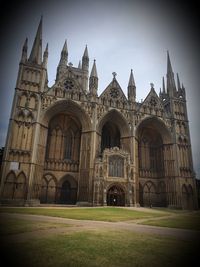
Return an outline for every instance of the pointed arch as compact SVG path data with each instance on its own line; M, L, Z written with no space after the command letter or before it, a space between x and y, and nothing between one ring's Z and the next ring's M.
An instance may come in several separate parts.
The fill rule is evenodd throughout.
M25 175L23 171L19 173L16 179L15 190L14 195L14 199L24 199L26 198L27 188L27 180Z
M114 121L117 126L119 129L121 136L121 137L125 137L130 136L130 128L125 117L124 117L122 113L121 113L115 109L112 109L103 116L99 121L97 127L97 131L101 134L103 127L104 126L106 122Z
M172 135L169 130L169 129L166 125L163 120L154 116L149 116L141 121L136 127L136 132L135 130L136 136L137 140L138 139L140 134L141 134L141 130L146 127L148 127L152 129L154 129L158 132L159 132L165 144L172 143Z
M156 190L157 192L155 184L151 181L148 181L144 184L143 189L143 205L146 206L150 207L155 206L157 206L156 199Z
M125 206L126 199L126 195L125 193L126 191L122 185L117 183L116 183L109 185L107 191L107 205L110 206Z
M58 184L58 190L57 199L58 203L63 204L76 204L77 199L77 195L78 185L76 179L71 175L65 175L65 176L61 178Z
M16 179L16 175L14 171L10 171L7 175L4 183L3 194L3 198L6 199L13 199L14 195L15 185Z
M91 130L91 120L89 116L82 107L78 104L71 100L58 100L60 101L56 101L55 103L45 110L45 111L41 116L41 123L45 125L43 126L48 126L49 121L56 115L60 113L67 113L74 116L78 121L81 125L82 131L86 131Z
M41 189L40 198L41 203L54 203L56 202L57 184L57 179L51 174L45 174L42 179Z

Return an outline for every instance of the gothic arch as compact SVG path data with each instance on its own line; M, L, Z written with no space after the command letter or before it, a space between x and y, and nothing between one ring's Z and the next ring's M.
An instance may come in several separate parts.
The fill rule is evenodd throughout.
M125 137L130 136L130 129L126 119L124 117L120 112L114 109L112 109L112 110L106 113L100 120L97 126L97 131L101 134L103 126L104 126L106 122L110 121L114 121L117 126L119 129L121 136L121 137Z
M58 185L57 198L57 202L61 204L76 204L77 200L77 193L78 185L76 179L71 175L66 175L60 179Z
M4 183L3 194L3 198L6 199L13 199L14 195L15 186L16 176L15 172L14 171L10 171L7 175Z
M17 177L16 180L14 195L14 199L24 199L26 198L27 188L27 179L24 173L25 172L20 172Z
M42 179L41 191L40 198L41 203L55 203L56 201L57 182L56 178L52 174L48 174L48 173L44 175Z
M25 107L27 102L28 96L29 95L25 92L22 92L20 96L19 97L19 106L24 107Z
M113 183L107 187L107 205L110 206L125 206L126 202L126 191L123 185L122 185L118 183Z
M160 119L154 116L149 116L141 121L137 126L135 131L137 140L138 140L140 134L142 129L145 127L150 127L158 131L162 137L163 141L165 144L172 143L172 136L169 130L164 122Z
M29 100L29 108L34 109L38 108L37 107L38 102L38 98L36 94L35 93L31 93Z
M147 181L143 186L143 205L146 206L150 207L155 206L157 206L157 198L156 196L157 192L156 185L151 181Z
M67 113L72 115L78 119L82 126L82 131L87 131L91 129L91 121L89 117L86 113L84 109L78 104L71 100L60 100L56 102L44 111L44 112L41 116L41 122L46 126L48 126L49 121L56 115L60 113Z

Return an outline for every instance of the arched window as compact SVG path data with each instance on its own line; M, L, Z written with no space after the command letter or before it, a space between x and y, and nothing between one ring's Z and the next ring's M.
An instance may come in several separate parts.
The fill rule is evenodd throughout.
M101 149L102 153L104 149L107 148L119 147L120 149L120 132L117 126L113 122L109 121L103 126L102 131Z
M65 159L72 159L72 153L73 139L73 135L71 131L69 131L66 133L65 140Z

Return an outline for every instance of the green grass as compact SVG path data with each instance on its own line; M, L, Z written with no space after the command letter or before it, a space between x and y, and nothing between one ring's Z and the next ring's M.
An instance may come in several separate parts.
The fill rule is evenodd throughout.
M106 267L141 267L145 266L152 267L194 266L191 260L195 261L195 255L197 258L196 248L192 242L180 241L173 239L144 234L132 233L125 231L109 231L103 230L101 231L92 231L78 232L65 235L59 235L33 240L16 245L15 243L9 244L4 244L3 251L7 251L8 254L4 253L4 257L8 265L5 266L48 267Z
M174 217L168 218L161 218L158 220L153 220L151 219L144 222L142 222L142 224L149 225L164 227L176 228L185 229L197 230L200 231L200 212L193 213L191 212L190 214L184 215L181 214Z
M42 222L38 222L30 221L22 219L4 218L2 219L1 217L0 224L0 236L4 237L10 235L23 233L36 231L40 230L44 230L61 227L67 227L70 225L61 223Z
M1 207L0 212L17 213L27 214L42 215L57 217L68 218L73 219L86 220L107 221L114 222L132 220L155 217L166 215L166 213L162 212L155 211L154 213L153 211L147 212L141 211L131 210L120 208L112 208L108 207L104 208L61 208L57 209L53 208L30 208L26 207L24 208L2 208Z

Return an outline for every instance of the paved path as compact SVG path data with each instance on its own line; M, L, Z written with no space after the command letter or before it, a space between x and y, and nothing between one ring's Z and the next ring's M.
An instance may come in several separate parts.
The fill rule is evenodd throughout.
M39 215L13 214L15 213L1 213L1 220L8 218L17 219L22 219L33 222L38 222L57 223L62 225L55 228L50 228L43 230L37 230L33 232L29 232L10 235L11 236L6 236L6 240L12 242L20 242L28 240L31 238L36 238L48 236L51 234L69 234L77 231L90 230L94 231L102 229L118 230L118 231L122 230L126 230L132 232L160 235L179 239L184 240L199 240L200 236L200 232L191 230L170 228L145 225L140 225L131 221L132 222L106 222L102 221L80 220L62 218ZM63 224L65 224L70 227L63 227Z

